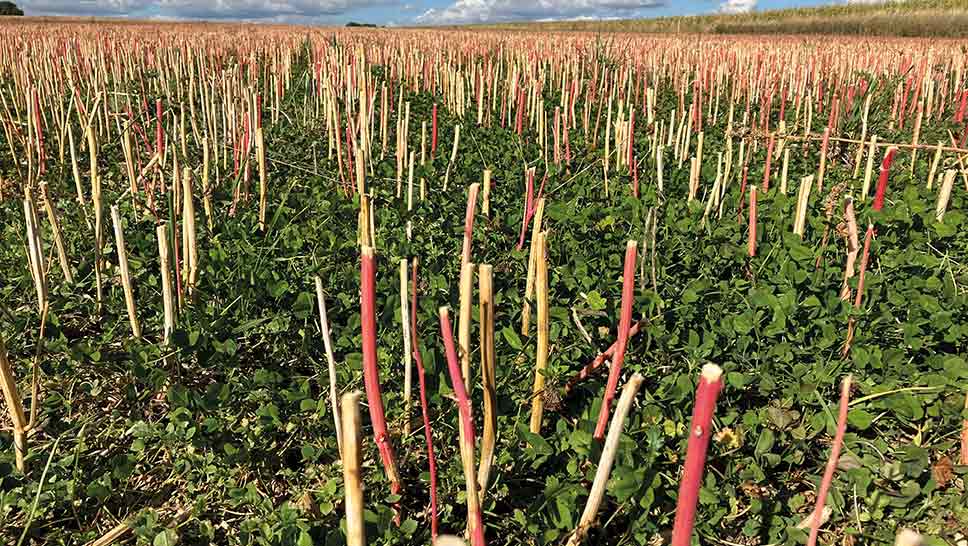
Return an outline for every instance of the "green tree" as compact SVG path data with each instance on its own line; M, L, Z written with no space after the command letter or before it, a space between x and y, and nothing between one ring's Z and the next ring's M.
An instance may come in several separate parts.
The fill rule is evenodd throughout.
M0 16L23 16L24 12L14 3L9 1L0 1Z

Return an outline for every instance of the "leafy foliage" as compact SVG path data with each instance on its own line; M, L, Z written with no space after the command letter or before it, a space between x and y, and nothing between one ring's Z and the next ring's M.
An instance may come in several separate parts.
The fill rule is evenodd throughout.
M823 199L811 199L805 240L790 233L796 194L765 193L761 199L759 257L746 256L746 227L733 216L741 191L735 180L727 187L725 215L703 224L701 204L685 202L687 171L667 162L665 196L656 189L654 157L641 165L642 197L630 196L628 172L611 173L606 196L599 151L575 130L571 164L547 164L531 133L523 139L499 126L480 127L441 108L441 143L452 143L455 125L462 122L462 141L446 193L441 185L449 157L440 152L414 173L428 182L428 196L411 211L395 195L393 154L375 162L367 182L375 191L379 353L384 392L406 490L392 497L370 441L366 440L367 535L380 544L428 543L427 472L421 433L403 437L402 353L395 265L403 257L420 257L422 275L419 313L440 473L442 527L456 532L464 527L463 483L456 439L457 418L435 323L437 306L456 304L465 189L488 167L494 174L490 219L479 217L474 229L474 261L495 266L499 432L494 482L484 504L484 520L493 544L559 544L576 524L602 447L591 439L603 382L601 376L583 383L546 417L541 436L527 430L535 354L533 338L519 333L528 252L516 250L525 166L547 170L551 320L548 383L556 389L615 339L624 241L650 239L646 216L657 213L654 284L644 261L634 309L647 323L629 345L624 368L645 375L645 387L625 426L599 527L591 532L590 543L649 544L669 528L697 373L704 361L720 362L727 377L700 503L699 540L751 544L802 543L807 535L796 526L810 510L835 423L831 408L839 376L852 371L859 386L831 503L838 532L869 542L888 541L898 525L913 525L933 536L949 537L967 521L963 466L939 475L938 464L953 452L961 420L968 340L968 236L964 192L956 192L943 223L934 219L935 192L924 188L929 153L911 167L902 155L892 176L888 207L877 213L860 201L849 158L830 161L827 182L857 196L858 217L879 226L862 310L840 299L843 246L836 234L824 248L820 234L839 220L826 218ZM257 206L248 202L231 218L232 186L225 179L214 195L214 229L198 223L202 267L195 302L183 306L170 347L160 344L162 313L154 219L131 207L119 147L104 145L106 201L120 206L145 340L130 338L120 284L109 284L100 314L94 299L92 238L84 210L73 203L69 165L57 165L50 181L78 282L70 286L51 268L51 304L42 353L41 429L32 440L28 463L35 469L51 463L46 481L14 471L10 436L0 432L0 537L11 544L26 532L26 543L75 544L94 539L116 520L131 516L139 544L342 545L342 481L311 279L320 274L326 287L341 391L362 385L358 252L355 236L359 200L340 193L336 158L325 160L325 127L301 115L305 97L294 91L282 106L292 119L266 126L270 161L269 229L257 232ZM24 378L37 347L38 317L24 250L20 202L0 202L0 302L0 330L6 334L19 377ZM790 181L814 172L818 151L805 148L791 159ZM434 97L425 93L408 95L414 120L429 119ZM849 359L839 357L850 317L858 326ZM871 122L889 110L893 87L879 93ZM722 131L708 132L707 153L726 149ZM764 149L751 161L750 180L762 177ZM174 526L167 509L190 508L190 518ZM114 246L105 245L109 278L116 276ZM660 96L659 112L674 110L675 94ZM391 523L397 501L405 517L399 528ZM703 164L703 183L715 177L715 165ZM940 124L921 135L926 142L947 128ZM643 123L635 142L645 150L648 133ZM573 318L573 308L592 339L588 344ZM884 138L910 137L901 128Z
M23 16L24 14L23 10L18 7L15 3L8 1L0 1L0 16Z

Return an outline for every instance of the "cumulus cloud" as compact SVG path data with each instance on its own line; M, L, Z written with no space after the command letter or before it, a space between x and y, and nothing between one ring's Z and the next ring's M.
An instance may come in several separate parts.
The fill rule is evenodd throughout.
M143 9L151 2L147 0L18 0L17 4L25 11L26 15L93 15L97 16L108 15L123 15Z
M632 17L643 15L640 10L663 5L664 0L533 0L523 2L519 0L457 0L449 6L438 9L429 9L415 19L418 24L456 24L535 20L591 18L590 19Z
M28 15L69 15L149 17L171 19L225 19L291 21L308 21L341 15L359 8L397 3L397 0L19 0L19 4Z
M720 12L728 14L739 14L752 12L756 8L757 0L723 0L720 4Z

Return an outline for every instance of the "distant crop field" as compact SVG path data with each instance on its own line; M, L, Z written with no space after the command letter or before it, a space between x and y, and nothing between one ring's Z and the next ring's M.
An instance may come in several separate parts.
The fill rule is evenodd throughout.
M529 22L473 25L469 28L493 30L543 31L574 31L616 33L694 33L717 34L825 34L871 36L935 37L962 38L968 36L968 5L959 0L913 0L883 3L842 5L757 12L746 14L732 14L627 20Z
M833 8L784 15L807 34L779 34L771 15L710 18L678 33L618 32L622 27L660 23L557 24L451 30L335 28L32 18L0 21L0 544L15 545L562 545L965 545L968 516L968 47L941 34L921 9L959 11L960 2ZM918 38L811 34L829 12L850 29L850 17L935 28ZM759 33L718 35L720 24Z

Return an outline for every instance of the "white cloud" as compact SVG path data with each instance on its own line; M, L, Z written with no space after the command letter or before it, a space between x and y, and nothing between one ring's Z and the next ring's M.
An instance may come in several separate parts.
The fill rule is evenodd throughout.
M663 4L665 0L535 0L524 2L517 0L457 0L452 4L444 8L428 10L414 20L421 24L454 24L500 22L504 21L591 18L616 18L641 16L640 10L655 7Z
M122 15L145 8L151 2L147 0L20 0L16 2L24 11L26 15Z
M720 12L728 14L739 14L752 12L756 8L757 0L723 0L720 4Z
M306 22L344 14L357 8L398 3L399 0L19 0L18 4L23 8L27 15L65 15L146 17L172 19L218 19L300 21Z

